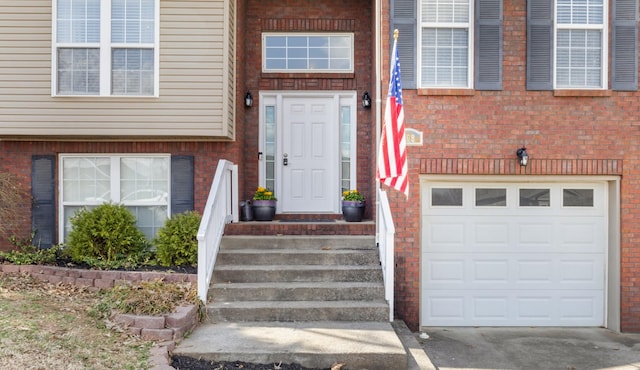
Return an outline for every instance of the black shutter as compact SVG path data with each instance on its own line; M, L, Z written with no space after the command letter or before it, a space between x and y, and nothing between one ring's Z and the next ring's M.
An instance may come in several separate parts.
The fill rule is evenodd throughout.
M553 90L552 74L553 68L553 24L554 4L554 0L527 0L527 90Z
M391 48L393 44L393 30L398 29L399 35L397 45L400 61L402 85L403 89L413 89L417 88L417 67L416 63L417 59L417 21L416 0L391 0L391 36ZM391 58L389 50L389 59Z
M36 247L49 249L55 242L55 228L56 220L55 197L55 156L51 155L34 155L32 158L32 172L31 176L32 180L32 230L35 230L35 235L33 243Z
M182 213L186 211L194 210L194 160L193 156L171 156L171 215Z
M637 57L638 49L638 0L613 0L613 22L612 27L613 31L612 40L612 79L611 86L613 90L638 91L638 61Z
M476 53L475 60L475 77L476 79L474 88L480 90L502 90L502 0L476 0L475 23L475 33L476 31L475 46Z

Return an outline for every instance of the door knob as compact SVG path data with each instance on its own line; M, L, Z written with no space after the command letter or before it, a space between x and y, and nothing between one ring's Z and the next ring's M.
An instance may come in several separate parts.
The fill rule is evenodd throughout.
M285 153L283 155L283 165L286 166L288 165L288 155L289 154Z

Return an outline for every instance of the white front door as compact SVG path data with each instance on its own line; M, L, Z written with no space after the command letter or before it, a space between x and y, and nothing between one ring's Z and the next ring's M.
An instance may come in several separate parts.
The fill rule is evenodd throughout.
M260 95L260 130L258 154L259 164L259 185L274 189L278 199L276 213L340 213L340 202L342 190L356 188L357 170L357 93L353 91L262 91Z
M339 130L337 108L337 100L332 96L317 96L307 97L285 96L282 100L282 125L279 125L282 142L280 150L281 174L279 201L282 213L337 212L336 205L340 193L338 175L339 162L338 157L339 138L338 134Z

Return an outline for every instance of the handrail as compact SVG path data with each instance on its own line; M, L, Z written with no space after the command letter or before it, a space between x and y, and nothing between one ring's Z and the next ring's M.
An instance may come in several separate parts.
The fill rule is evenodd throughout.
M225 225L231 222L238 223L238 166L222 158L218 163L197 235L198 245L198 263L197 290L199 298L206 304L208 290L220 245L224 231Z
M378 189L378 229L376 238L379 250L379 254L380 262L382 267L385 291L385 297L389 306L389 320L394 321L394 243L395 229L387 195L385 191Z

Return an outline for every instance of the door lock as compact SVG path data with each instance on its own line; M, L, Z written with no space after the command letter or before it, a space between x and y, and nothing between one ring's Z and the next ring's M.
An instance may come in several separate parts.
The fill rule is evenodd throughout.
M288 155L289 154L285 153L283 155L283 165L286 166L288 165Z

